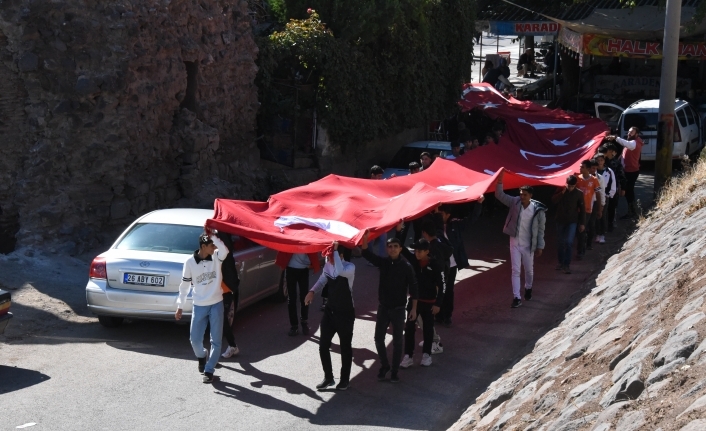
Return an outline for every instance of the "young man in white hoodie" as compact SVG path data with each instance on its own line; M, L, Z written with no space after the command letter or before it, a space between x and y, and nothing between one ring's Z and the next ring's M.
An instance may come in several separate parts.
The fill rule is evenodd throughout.
M175 316L176 320L180 320L182 316L182 307L189 291L193 285L193 308L190 329L190 341L198 362L198 371L204 374L203 383L209 383L213 382L213 373L218 362L221 349L224 313L221 284L222 276L221 266L229 251L225 245L209 228L205 227L205 233L199 237L199 249L184 263L182 281L179 287L179 294ZM207 324L210 324L210 353L204 348L203 339Z

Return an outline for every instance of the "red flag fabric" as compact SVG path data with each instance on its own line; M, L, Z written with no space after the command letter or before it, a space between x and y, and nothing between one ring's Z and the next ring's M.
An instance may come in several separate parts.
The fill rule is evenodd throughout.
M505 176L504 185L507 189L516 188L524 184L533 185L564 185L566 177L572 173L578 172L581 161L591 156L609 130L606 123L601 120L582 114L569 113L561 110L551 110L528 101L520 101L511 97L505 97L488 84L466 84L464 88L462 99L459 103L464 111L478 109L491 118L504 120L506 130L497 145L487 145L471 151L457 159L458 163L471 170L491 174L504 167L510 173Z
M280 251L292 253L308 253L324 250L334 239L344 245L351 246L359 243L366 228L370 230L370 237L374 238L388 231L402 219L409 220L429 212L441 203L457 203L475 201L490 187L494 177L478 172L471 171L452 161L439 159L428 169L417 174L385 180L370 180L331 175L305 186L294 188L272 196L267 203L217 199L215 205L215 215L208 223L209 227L245 236L260 244Z
M504 177L504 188L509 189L524 185L563 185L567 175L577 171L581 161L593 152L608 130L604 121L558 110L550 110L535 104L504 97L488 84L469 84L464 87L463 97L460 104L464 110L481 109L492 118L505 120L506 131L497 145L487 145L471 151L453 161L437 159L430 168L417 174L384 180L361 179L330 175L318 181L273 195L267 202L254 202L216 199L214 217L207 222L209 227L245 236L264 246L286 253L310 253L324 250L336 239L343 245L352 246L360 243L365 229L369 229L371 239L381 235L399 223L400 219L410 220L430 212L441 203L463 203L477 200L495 185L495 174L504 168L508 171Z

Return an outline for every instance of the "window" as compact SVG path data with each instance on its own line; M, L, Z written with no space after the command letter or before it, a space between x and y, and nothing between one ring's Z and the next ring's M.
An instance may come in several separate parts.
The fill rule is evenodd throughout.
M690 106L685 106L685 108L683 109L686 113L687 118L688 122L688 125L694 125L696 121L693 111Z
M624 115L623 128L624 132L628 132L631 127L637 127L642 132L656 132L657 128L658 117L658 113L630 113Z
M687 125L687 120L686 115L683 109L681 109L677 111L677 116L679 123L681 126L682 127L686 127Z
M150 251L183 254L190 254L199 248L199 236L203 234L203 227L199 226L189 226L168 224L146 223L135 225L125 236L115 248L123 250Z
M402 147L395 155L389 165L390 168L403 169L408 169L411 162L414 161L421 164L420 159L421 152L429 152L432 156L432 157L439 154L441 150L439 149L424 148Z
M259 245L248 239L238 235L232 235L233 245L233 252L239 251L255 247Z

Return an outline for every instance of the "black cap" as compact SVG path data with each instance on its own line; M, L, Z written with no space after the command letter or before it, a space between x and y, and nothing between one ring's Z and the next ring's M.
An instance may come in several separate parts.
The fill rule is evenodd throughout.
M415 250L429 250L429 242L424 238L420 238L418 241L411 245L411 248Z
M401 241L397 238L395 237L394 237L387 239L387 242L385 242L389 245L390 244L397 244L401 246L403 246L402 245Z
M213 242L211 238L206 234L202 234L199 238L199 244L201 245L205 245L212 244Z

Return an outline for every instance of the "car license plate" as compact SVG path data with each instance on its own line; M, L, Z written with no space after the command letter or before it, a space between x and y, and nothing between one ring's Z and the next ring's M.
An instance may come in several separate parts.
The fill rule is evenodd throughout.
M123 283L128 284L150 286L164 286L165 278L164 276L158 276L138 274L125 273Z

